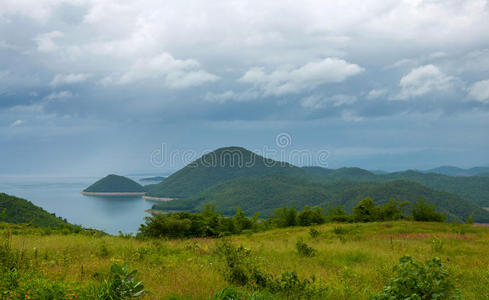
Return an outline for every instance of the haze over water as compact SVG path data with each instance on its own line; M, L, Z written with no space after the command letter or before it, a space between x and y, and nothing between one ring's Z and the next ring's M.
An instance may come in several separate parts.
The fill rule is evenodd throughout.
M0 179L0 191L4 193L29 200L34 204L41 207L47 211L67 219L71 223L81 225L87 228L92 228L99 229L111 234L118 234L119 230L125 233L136 233L138 228L144 221L144 217L150 215L144 212L144 210L151 208L154 202L145 200L140 197L102 197L84 196L79 192L100 178L92 177L32 177L28 176L10 177L2 177Z

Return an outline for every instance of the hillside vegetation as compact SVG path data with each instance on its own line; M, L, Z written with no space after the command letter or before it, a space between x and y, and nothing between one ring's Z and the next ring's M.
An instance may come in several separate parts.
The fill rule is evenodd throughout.
M168 177L160 183L152 186L147 193L148 196L159 197L184 198L195 194L218 183L232 179L246 177L260 177L270 174L286 174L292 176L303 176L307 173L302 169L289 164L267 159L241 147L227 147L218 149L205 155Z
M91 185L82 192L103 193L112 193L135 192L144 192L143 186L136 182L126 177L110 174Z
M0 236L12 231L8 245L9 256L19 252L20 268L16 271L0 272L0 292L8 299L36 299L40 293L50 293L64 299L104 299L112 287L116 287L116 276L125 281L124 271L110 266L127 262L130 270L138 270L131 276L140 280L148 292L142 295L142 299L283 299L368 299L382 292L396 274L393 269L405 255L409 255L423 267L423 262L439 257L445 273L437 273L441 280L449 279L464 299L481 299L481 295L489 295L489 278L486 273L489 262L489 228L445 223L399 222L344 224L333 223L310 227L291 227L261 232L230 236L225 239L205 238L181 239L153 239L143 240L127 237L121 237L75 234L56 234L46 235L32 231L23 231L19 225L0 225ZM232 277L232 274L248 276L248 271L266 276L266 287L248 285L248 277ZM225 294L241 293L242 297L226 298ZM237 260L236 269L228 266L239 257L246 265ZM131 282L124 281L125 287Z
M61 218L56 216L33 204L30 201L12 196L0 192L0 222L17 223L30 223L42 227L69 227L71 225Z
M363 198L370 197L378 204L385 204L392 198L402 202L407 201L412 203L421 198L425 199L428 203L433 204L452 221L461 221L472 215L477 222L489 222L489 212L458 196L444 192L439 192L416 183L405 181L397 181L382 183L372 183L344 181L322 184L316 183L300 178L278 175L271 175L260 178L241 178L221 183L191 197L161 203L153 206L154 209L166 211L200 211L208 204L216 205L216 210L227 215L233 214L239 206L250 215L259 212L263 218L272 215L276 207L294 206L301 210L305 205L319 206L326 210L330 206L335 206L343 205L348 212ZM411 205L406 206L407 210L411 209Z
M489 176L448 176L440 174L430 173L424 173L412 170L408 171L383 174L375 174L359 168L342 168L334 170L317 167L304 168L310 175L309 179L316 182L323 183L330 183L344 180L370 182L386 182L398 180L404 180L418 183L438 191L443 191L457 195L480 206L489 206Z

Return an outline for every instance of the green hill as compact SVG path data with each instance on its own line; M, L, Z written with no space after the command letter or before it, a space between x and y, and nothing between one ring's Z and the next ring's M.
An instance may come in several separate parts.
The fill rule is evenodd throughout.
M308 173L301 168L296 167L290 164L267 159L248 150L240 147L228 147L218 149L205 155L168 177L162 182L151 187L146 195L154 197L162 197L183 198L193 195L221 182L236 178L249 177L255 178L270 174L285 174L293 176L304 176Z
M15 223L30 223L42 227L49 227L72 226L62 219L52 214L33 204L29 201L24 199L2 193L0 193L0 222Z
M126 177L110 174L91 185L82 192L99 193L125 193L144 192L144 187L132 180Z
M155 205L153 208L167 211L182 210L198 211L203 209L206 204L215 204L218 211L228 215L233 214L239 205L248 215L259 211L261 216L270 216L276 207L295 206L300 209L307 205L317 205L325 209L330 206L344 205L349 212L362 198L370 197L378 204L382 204L393 198L402 201L414 202L420 198L424 198L429 203L436 205L442 213L448 216L450 220L457 221L463 220L474 212L474 219L479 222L489 222L489 212L485 211L479 207L457 196L444 192L438 192L419 184L405 181L396 181L384 183L373 183L342 181L326 184L313 183L304 179L278 175L270 175L260 178L241 178L221 183L207 189L191 197L184 199L175 200Z
M334 170L326 169L323 171L304 168L309 174L309 178L314 181L320 183L330 183L345 180L371 182L386 182L398 180L405 180L415 182L426 186L434 190L443 191L457 195L480 206L489 206L489 176L450 176L432 173L425 173L411 170L385 174L374 174L368 171L356 168L343 168Z

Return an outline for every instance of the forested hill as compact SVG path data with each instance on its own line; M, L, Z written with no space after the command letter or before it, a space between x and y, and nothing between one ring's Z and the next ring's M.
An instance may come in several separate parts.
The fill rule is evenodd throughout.
M82 192L101 193L123 193L144 192L143 186L132 180L126 177L110 174L91 185Z
M153 186L149 189L147 195L155 197L168 197L181 198L193 195L221 182L237 178L248 177L255 178L270 174L286 174L292 176L304 176L308 173L301 168L289 164L268 159L254 153L244 148L238 147L224 147L216 150L203 156L170 176L160 183Z
M365 170L357 168L342 168L333 170L317 167L302 168L310 174L310 179L316 182L323 183L329 183L344 180L371 182L386 182L398 180L405 180L414 182L425 185L435 190L448 192L457 195L478 205L484 207L489 206L489 176L479 175L481 176L450 176L432 173L425 173L411 170L407 171L384 174L375 174Z
M12 196L0 192L0 222L15 223L30 223L42 227L49 227L70 226L70 224L58 217L31 203L30 201Z
M436 191L416 183L404 181L397 181L382 183L372 183L348 181L341 181L325 184L314 183L304 179L279 175L270 175L260 178L241 178L221 183L207 189L187 199L174 200L156 205L153 208L167 211L180 210L198 211L203 209L206 204L215 204L218 211L228 215L233 214L239 205L246 213L251 214L258 212L265 217L270 215L274 212L275 208L287 206L296 206L299 210L306 205L316 205L326 209L330 205L334 206L343 205L349 211L363 198L370 197L378 204L382 204L393 198L399 201L408 201L412 203L421 198L438 207L439 211L448 216L449 220L458 221L462 220L474 213L475 220L479 222L489 222L489 212L457 196L444 192Z

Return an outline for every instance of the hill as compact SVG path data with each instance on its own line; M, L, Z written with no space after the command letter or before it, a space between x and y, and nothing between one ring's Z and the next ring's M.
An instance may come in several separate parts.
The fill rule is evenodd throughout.
M134 181L126 177L110 174L91 185L82 192L87 193L144 193L144 189L141 185Z
M0 222L15 223L31 223L40 227L50 227L71 226L66 221L56 216L35 205L29 201L24 199L2 193L0 193Z
M412 203L421 198L438 207L438 210L448 216L450 220L457 221L463 220L474 212L474 219L479 222L489 222L489 213L470 202L449 193L436 191L417 183L405 181L397 181L382 183L371 183L347 181L342 181L326 184L315 183L304 179L280 175L269 175L261 178L241 178L221 183L207 189L189 198L170 201L154 205L154 209L169 211L187 210L194 211L202 210L206 204L215 204L218 211L228 215L234 214L238 205L249 215L259 211L261 216L270 216L277 207L292 206L302 209L305 205L318 206L327 209L329 205L335 206L344 205L348 212L363 198L370 197L378 204L387 203L391 197L399 201L408 201Z
M181 198L188 197L214 185L232 179L246 177L255 178L270 174L285 174L293 176L304 176L308 173L301 168L292 165L287 163L279 162L265 158L241 147L224 147L216 150L203 156L170 176L160 183L151 187L145 195L153 197L160 197Z
M480 175L485 173L489 173L489 167L474 167L469 169L465 169L451 166L442 166L436 168L424 171L426 173L434 173L441 174L449 176L471 176Z
M309 174L309 179L319 183L331 183L344 180L370 182L386 182L398 180L405 180L415 182L426 186L432 189L445 192L452 193L483 207L489 206L489 176L450 176L432 173L425 173L413 170L384 174L374 174L365 170L356 168L326 169L322 171L316 169L312 171L306 167L305 169Z

